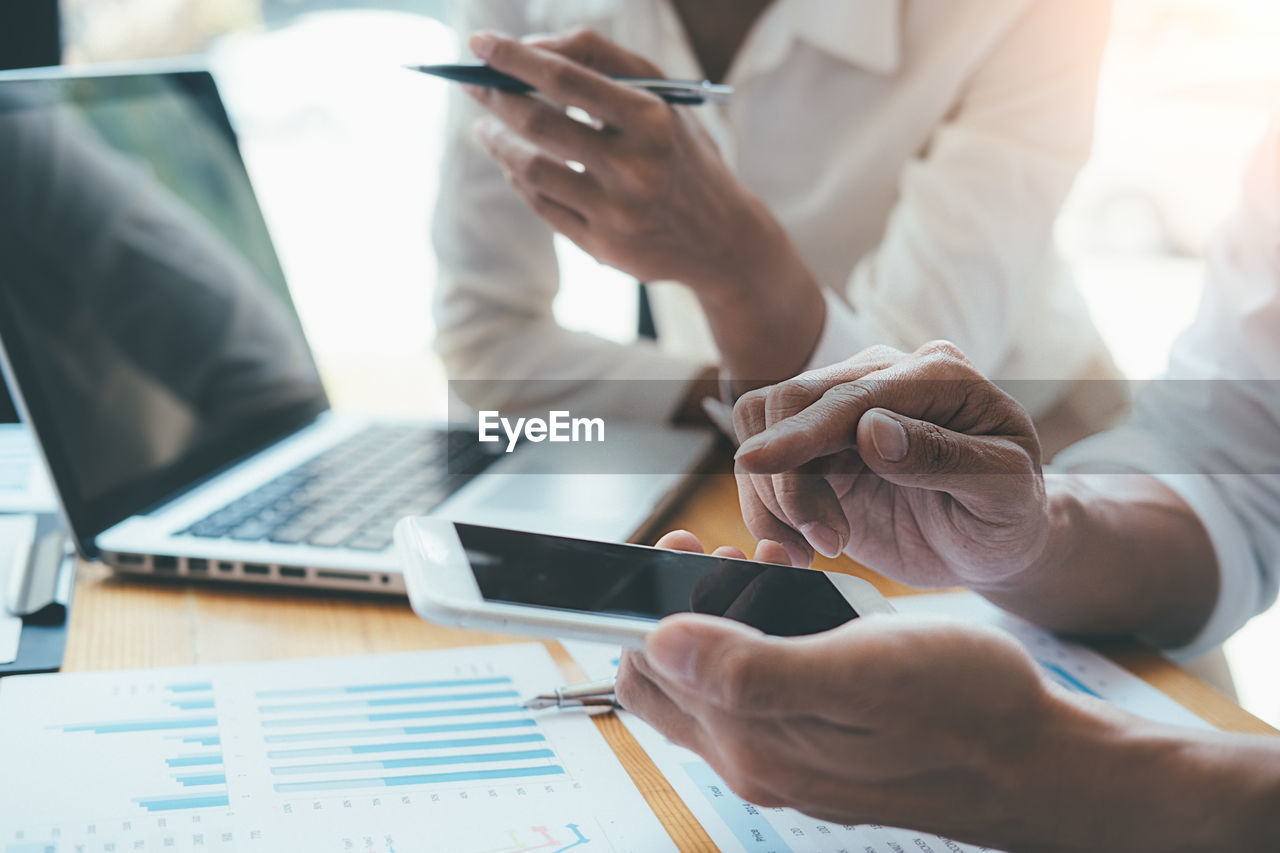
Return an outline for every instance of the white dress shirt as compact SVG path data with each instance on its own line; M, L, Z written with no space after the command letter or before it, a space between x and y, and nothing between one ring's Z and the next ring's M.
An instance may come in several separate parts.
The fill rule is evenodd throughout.
M1139 393L1132 423L1073 445L1055 459L1055 468L1120 467L1153 474L1183 498L1205 524L1216 553L1220 577L1218 598L1212 616L1198 637L1176 655L1188 659L1215 647L1275 601L1280 583L1280 125L1274 124L1245 178L1243 204L1223 232L1211 254L1204 292L1196 319L1176 342L1165 377L1149 384Z
M1002 379L1072 379L1103 347L1080 297L1051 245L1054 219L1090 149L1097 70L1109 20L1107 0L774 0L743 44L726 79L736 90L731 104L695 109L742 183L762 198L789 233L827 295L827 322L809 367L839 362L871 344L886 344L909 351L934 338L954 340L986 374ZM471 386L472 405L523 408L552 392L573 410L645 420L667 419L678 403L680 383L583 382L592 379L686 379L718 359L704 315L692 291L676 282L650 284L658 341L621 345L558 327L551 312L559 282L550 229L525 204L469 133L480 108L464 96L454 95L433 233L440 266L436 299L437 348L452 379L564 380L559 384ZM589 26L658 64L668 76L700 79L703 75L670 0L467 0L461 26L525 34ZM1068 383L1030 383L1043 399L1022 398L1035 415L1049 409Z

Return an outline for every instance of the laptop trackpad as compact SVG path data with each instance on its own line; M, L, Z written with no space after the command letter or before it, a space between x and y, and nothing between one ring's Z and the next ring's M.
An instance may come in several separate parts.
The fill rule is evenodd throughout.
M661 489L664 478L646 474L595 475L593 474L494 474L477 478L465 492L464 504L469 509L468 516L486 517L507 516L515 513L535 515L544 523L552 518L605 520L636 516L637 507L653 506L655 488ZM444 516L453 518L452 505L443 509Z

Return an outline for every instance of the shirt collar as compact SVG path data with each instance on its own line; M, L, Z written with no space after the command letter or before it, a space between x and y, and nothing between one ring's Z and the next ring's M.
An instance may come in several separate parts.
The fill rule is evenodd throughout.
M852 65L859 66L880 74L893 74L899 69L901 58L901 0L791 0L792 24L795 36ZM788 0L774 0L784 4Z
M759 69L781 62L792 40L803 40L845 62L881 74L893 74L899 69L901 60L901 0L774 0L759 23L759 28L742 48L759 55L748 61ZM529 0L528 13L532 22L556 31L576 25L599 25L609 22L622 23L619 19L629 12L639 13L636 0ZM664 4L669 0L647 0Z

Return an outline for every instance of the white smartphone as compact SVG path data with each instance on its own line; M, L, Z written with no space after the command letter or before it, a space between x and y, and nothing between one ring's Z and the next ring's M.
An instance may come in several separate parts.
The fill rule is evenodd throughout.
M791 636L822 632L860 616L894 612L887 600L867 581L847 575L633 545L592 541L452 522L438 518L403 518L394 533L413 609L425 620L456 627L612 643L638 649L659 619L678 612L703 612L735 619L771 634Z

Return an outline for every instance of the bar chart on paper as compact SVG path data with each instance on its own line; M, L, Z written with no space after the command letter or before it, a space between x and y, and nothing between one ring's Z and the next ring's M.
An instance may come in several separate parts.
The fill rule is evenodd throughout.
M362 853L508 853L668 849L672 844L593 725L581 715L530 716L519 699L559 681L559 673L540 644L344 659L10 679L0 684L0 751L10 769L0 780L0 853L82 853L136 850L265 851L299 850Z

